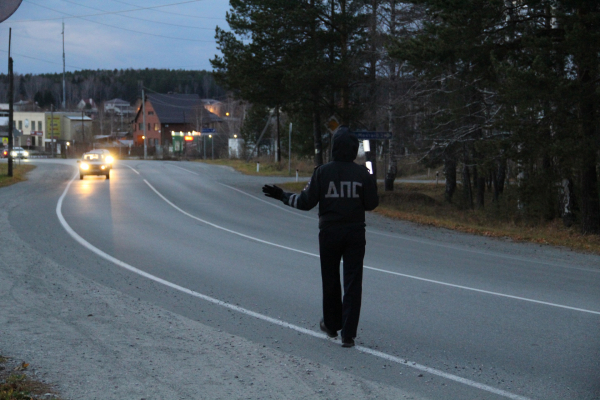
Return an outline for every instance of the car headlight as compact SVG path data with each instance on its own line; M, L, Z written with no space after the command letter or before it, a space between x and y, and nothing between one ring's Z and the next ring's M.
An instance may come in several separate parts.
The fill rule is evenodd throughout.
M112 156L107 156L105 160L106 160L106 162L110 164L111 163L115 160L114 159Z
M83 163L83 162L80 164L80 168L83 170L87 170L89 169L89 165L87 163Z
M13 151L10 153L11 157L16 157L17 155L18 154L14 151Z
M26 151L24 151L23 155L25 156L29 156L29 153Z
M104 165L102 165L101 168L103 170L107 167Z

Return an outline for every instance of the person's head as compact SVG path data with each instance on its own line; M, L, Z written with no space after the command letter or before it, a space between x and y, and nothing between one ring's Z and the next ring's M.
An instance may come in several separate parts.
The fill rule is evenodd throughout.
M340 161L351 162L355 160L357 156L359 146L359 142L356 136L352 134L347 126L343 125L336 130L333 136L333 148L332 153L334 161Z

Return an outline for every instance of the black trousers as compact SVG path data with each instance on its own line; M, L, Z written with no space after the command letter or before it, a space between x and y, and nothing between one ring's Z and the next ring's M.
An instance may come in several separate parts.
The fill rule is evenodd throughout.
M357 334L357 329L360 315L362 292L363 264L366 243L364 226L338 227L322 229L319 234L320 256L323 293L323 316L325 324L328 328L336 331L341 330L342 338L355 338ZM340 262L343 258L343 283L344 287L343 298L340 281Z

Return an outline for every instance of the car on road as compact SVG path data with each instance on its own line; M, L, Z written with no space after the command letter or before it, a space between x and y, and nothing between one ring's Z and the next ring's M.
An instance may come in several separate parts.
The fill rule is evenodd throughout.
M16 158L25 159L29 157L29 152L24 149L21 147L13 147L13 148L10 154L11 154L12 158Z
M110 179L110 171L112 168L113 158L107 150L93 150L83 154L82 159L77 161L79 165L80 177L81 181L85 175L104 175L106 179Z
M9 154L8 148L3 148L0 154L0 157L3 158L8 158L8 154Z

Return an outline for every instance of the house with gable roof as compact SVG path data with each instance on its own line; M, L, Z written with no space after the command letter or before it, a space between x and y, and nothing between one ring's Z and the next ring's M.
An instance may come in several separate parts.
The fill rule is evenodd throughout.
M112 113L118 115L126 115L133 114L133 109L130 103L126 101L119 98L116 98L111 100L105 101L103 104L104 108L104 112L108 113Z
M146 94L145 106L146 116L145 115L147 146L172 145L172 132L183 132L200 131L204 128L212 128L216 130L222 121L220 117L206 109L203 102L197 94ZM136 145L143 145L144 126L143 109L140 103L133 122L133 140Z

